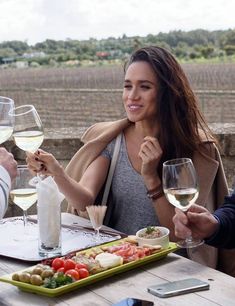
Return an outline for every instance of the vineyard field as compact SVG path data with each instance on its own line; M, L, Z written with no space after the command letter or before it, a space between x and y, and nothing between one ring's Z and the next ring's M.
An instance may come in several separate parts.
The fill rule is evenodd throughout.
M42 119L44 126L49 128L66 127L86 127L95 122L113 120L124 117L124 112L122 104L122 93L123 71L122 67L115 66L99 67L57 68L14 69L0 70L0 95L12 97L15 101L16 105L29 104L34 104L38 111ZM182 64L183 68L198 99L200 107L206 118L209 123L219 122L226 123L234 123L235 113L235 63L225 64Z

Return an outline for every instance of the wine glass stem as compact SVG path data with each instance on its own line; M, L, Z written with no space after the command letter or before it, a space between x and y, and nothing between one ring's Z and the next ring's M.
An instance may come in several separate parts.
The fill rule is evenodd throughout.
M191 243L193 240L192 236L190 236L185 239L186 243Z
M23 217L24 229L26 229L27 223L27 210L23 210Z
M99 238L99 228L96 228L95 231L96 238Z
M98 242L99 242L100 238L100 228L95 228L95 241Z
M39 181L41 181L45 179L46 177L46 175L41 174L37 173L38 182Z

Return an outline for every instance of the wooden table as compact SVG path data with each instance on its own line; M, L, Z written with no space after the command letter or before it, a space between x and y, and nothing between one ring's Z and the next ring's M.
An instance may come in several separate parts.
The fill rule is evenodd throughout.
M235 305L235 279L227 275L171 253L163 259L122 274L116 275L92 285L85 287L55 298L51 298L21 291L17 287L4 283L0 282L0 305L9 306L38 306L54 305L67 306L81 306L110 305L128 297L133 297L153 301L155 305L186 305L195 306L203 305L207 306L214 305L225 305L223 306ZM174 297L161 299L148 293L146 288L151 285L158 284L168 281L174 281L190 277L194 277L210 283L210 290L187 294ZM11 259L0 257L0 275L11 273L15 271L29 267L31 264ZM62 216L63 223L70 224L77 222L86 224L87 222L76 216L65 213Z

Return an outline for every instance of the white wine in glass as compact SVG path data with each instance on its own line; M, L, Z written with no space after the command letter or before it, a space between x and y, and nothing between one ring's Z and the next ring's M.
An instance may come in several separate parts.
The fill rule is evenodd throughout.
M20 189L15 189L11 190L10 195L13 202L24 211L27 211L37 200L37 193L35 188L18 188ZM28 223L26 222L25 222L23 223Z
M34 106L32 105L21 105L23 106L15 107L13 116L15 119L15 123L14 127L13 136L16 146L25 151L32 152L32 153L36 152L43 142L44 136L43 128L41 120Z
M43 126L40 118L37 111L33 105L21 105L23 106L16 107L12 116L14 117L15 121L13 134L13 138L15 142L16 146L25 151L31 152L32 153L36 152L41 145L43 141L44 137ZM31 181L31 185L35 185L42 179L38 173L36 178L35 176Z
M36 203L37 199L37 193L36 188L32 187L30 183L30 181L33 177L27 166L28 165L19 165L17 168L17 175L15 179L12 184L12 188L10 192L10 196L15 205L19 206L23 211L23 219L24 231L23 235L19 236L14 240L31 240L32 236L28 233L27 228L28 223L27 220L27 211L32 205Z
M196 200L198 198L199 192L198 182L196 172L192 160L189 158L180 158L176 159L169 160L163 163L163 171L162 175L163 189L167 199L171 204L185 212L189 209L189 208ZM186 248L190 248L198 246L204 242L201 240L195 240L191 236L177 243L181 247Z
M187 211L191 204L194 203L198 196L198 189L196 188L167 188L169 189L165 189L165 193L168 200L168 201L176 207L182 210L183 211Z
M14 108L14 100L13 100L9 98L0 96L0 144L1 144L8 140L11 136L13 132L14 122L14 117L10 116L10 112L13 112Z
M39 148L43 141L44 136L42 131L23 131L21 132L17 132L13 134L14 140L17 146L18 147L23 150L26 151L32 152L36 152L38 148Z

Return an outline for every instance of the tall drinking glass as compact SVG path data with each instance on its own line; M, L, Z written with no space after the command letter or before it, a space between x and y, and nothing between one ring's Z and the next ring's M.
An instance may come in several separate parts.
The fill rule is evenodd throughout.
M198 197L199 191L198 182L196 172L192 160L188 158L180 158L167 161L163 163L163 177L162 179L164 192L169 202L176 207L180 209L186 213L190 206L195 202ZM177 243L180 247L185 248L190 248L195 247L201 245L203 241L194 239L190 236L184 240Z
M14 113L14 100L13 100L9 98L0 96L0 144L4 143L4 142L10 138L13 132L14 122L14 117L11 116L9 112Z

